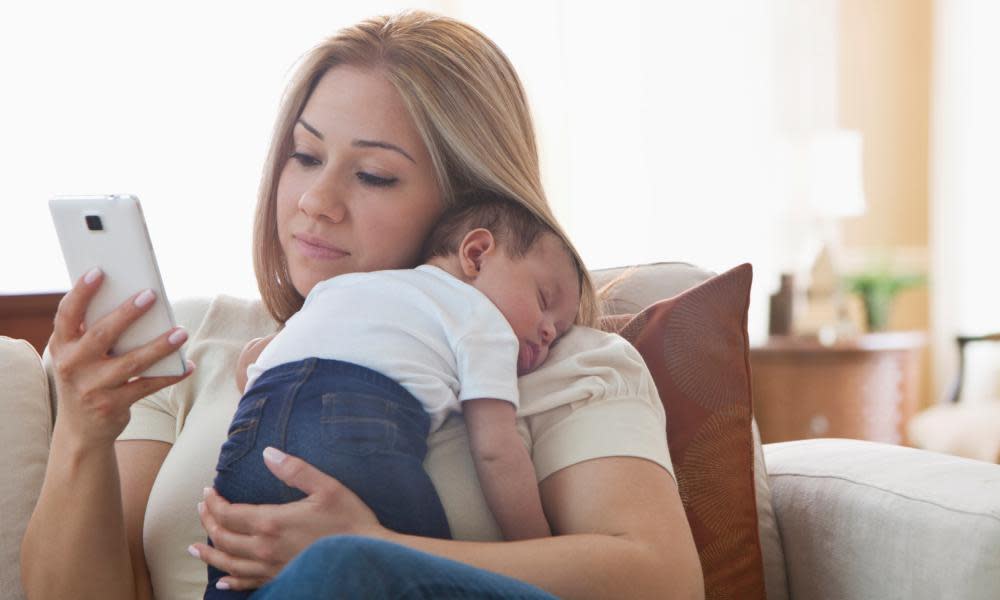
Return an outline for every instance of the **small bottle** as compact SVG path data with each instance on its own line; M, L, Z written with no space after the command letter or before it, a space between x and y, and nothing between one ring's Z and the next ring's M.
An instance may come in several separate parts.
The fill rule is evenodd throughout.
M778 291L770 296L769 309L769 334L775 336L790 335L792 329L794 301L794 276L789 273L782 273L780 280L780 287Z

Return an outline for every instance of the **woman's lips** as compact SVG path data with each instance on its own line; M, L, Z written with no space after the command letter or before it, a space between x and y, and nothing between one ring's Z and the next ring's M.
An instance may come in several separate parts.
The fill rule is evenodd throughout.
M296 247L301 254L307 257L320 260L332 260L341 258L350 254L345 251L319 239L308 236L300 235L294 235L293 238Z

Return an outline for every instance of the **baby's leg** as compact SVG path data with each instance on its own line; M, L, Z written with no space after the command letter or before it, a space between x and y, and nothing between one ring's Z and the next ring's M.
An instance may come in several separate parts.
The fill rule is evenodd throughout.
M287 452L300 457L321 470L332 475L359 496L376 514L382 524L395 531L430 537L448 538L450 533L441 502L429 477L423 468L429 419L418 400L398 384L373 371L354 365L348 365L359 371L356 377L337 380L336 385L328 385L317 391L322 409L321 428L308 427L298 421L311 415L296 413L289 425ZM320 366L339 371L341 363Z
M373 510L383 525L399 532L445 539L451 535L441 502L422 465L430 421L419 402L399 384L370 369L338 361L308 359L266 371L242 399L221 452L215 486L218 493L233 503L282 504L303 498L305 494L280 482L264 465L261 452L269 445L298 457L349 487ZM209 566L209 585L205 598L215 600L247 597L236 592L215 590L213 585L226 574Z
M313 373L304 363L291 363L265 372L242 398L229 428L228 436L220 451L214 487L221 496L234 503L263 504L281 504L303 497L300 491L289 488L268 470L263 461L262 452L268 446L284 449L287 424L294 413L303 413L296 420L302 428L320 428L320 405L317 400L302 396L300 392ZM235 600L249 597L251 593L216 589L215 584L227 573L208 565L208 583L204 599L209 600ZM309 436L309 431L301 431L302 435Z

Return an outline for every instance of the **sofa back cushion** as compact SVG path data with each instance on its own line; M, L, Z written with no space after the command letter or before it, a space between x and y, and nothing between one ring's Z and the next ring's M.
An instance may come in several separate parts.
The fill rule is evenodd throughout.
M37 352L28 342L0 336L0 372L3 376L3 384L0 388L0 460L4 467L0 469L0 588L3 598L10 600L21 600L25 597L21 586L19 556L22 537L40 491L46 468L53 418L49 403L48 383Z

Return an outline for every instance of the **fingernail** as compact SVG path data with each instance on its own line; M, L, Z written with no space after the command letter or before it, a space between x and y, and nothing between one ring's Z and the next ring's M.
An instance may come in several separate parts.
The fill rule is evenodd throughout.
M147 289L141 293L135 298L134 303L136 307L143 308L147 306L153 302L155 296L152 290Z
M272 463L279 464L283 462L287 456L286 454L275 448L269 446L264 449L263 454L264 458Z
M197 505L197 509L199 514L203 514L205 510L205 503L200 501Z
M177 328L168 338L168 342L172 345L179 345L187 340L188 336L187 332L181 328Z
M190 545L186 548L188 552L192 557L200 559L200 554L198 550L196 549L194 545Z
M222 590L228 590L230 589L230 585L226 582L222 580L219 580L216 584L216 588Z
M203 498L207 500L207 498L211 492L211 488L207 487L203 487Z
M100 276L102 272L100 268L96 267L86 273L84 277L84 282L87 284L92 284Z
M187 360L186 363L186 373L193 371L195 368L195 364L192 360Z

